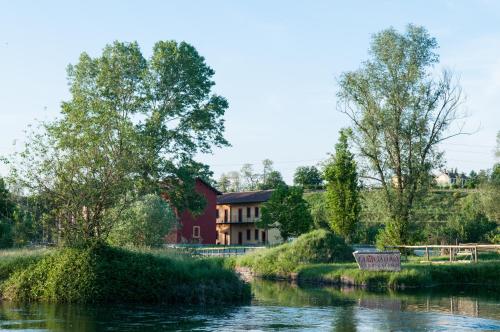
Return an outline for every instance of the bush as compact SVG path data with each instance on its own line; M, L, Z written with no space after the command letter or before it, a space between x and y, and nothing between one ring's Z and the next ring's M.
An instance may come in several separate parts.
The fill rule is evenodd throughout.
M487 241L489 236L494 232L497 227L496 221L490 221L485 214L479 198L477 195L469 195L464 199L463 199L457 207L458 213L451 216L444 227L443 232L446 236L448 243L462 242L482 242Z
M225 268L221 260L201 259L176 259L151 253L138 252L97 244L81 249L70 248L61 249L45 257L29 267L13 273L3 286L3 297L10 300L21 301L75 302L79 303L112 302L171 303L186 303L199 304L239 302L248 300L250 296L249 287L239 280L235 273Z
M264 275L283 274L294 272L297 267L301 264L330 263L335 262L348 262L353 261L352 248L347 245L343 239L328 231L324 230L315 230L299 237L292 242L281 245L273 248L261 250L238 258L237 263L238 265L251 267L256 273Z
M0 282L4 281L4 280L9 278L14 272L22 270L35 263L41 260L46 253L49 251L44 249L38 250L18 249L14 250L10 249L8 250L2 250L0 256Z
M176 218L172 209L166 201L159 196L150 194L142 197L120 214L120 218L116 218L117 211L112 210L110 214L114 218L119 219L111 230L108 240L112 244L120 246L148 246L153 247L161 246L164 242L164 238L170 231L174 225Z

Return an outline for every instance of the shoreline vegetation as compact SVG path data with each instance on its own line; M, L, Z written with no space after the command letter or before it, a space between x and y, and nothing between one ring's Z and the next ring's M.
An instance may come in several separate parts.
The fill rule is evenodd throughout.
M196 258L166 250L128 249L113 247L102 244L94 244L81 248L64 248L48 250L22 251L18 254L14 252L4 255L0 261L0 289L1 299L17 302L91 303L147 303L170 304L189 304L202 305L244 303L250 302L250 286L242 281L223 259L213 258Z
M352 257L345 256L345 248L338 252L339 247L331 253L329 257L320 257L309 254L315 250L319 252L323 251L321 241L312 242L310 238L322 238L330 236L327 231L315 231L298 238L294 242L268 249L264 249L233 259L234 268L246 277L257 277L270 280L286 280L301 283L311 283L327 285L334 285L355 286L370 289L382 289L401 290L413 288L427 288L445 285L480 285L484 288L500 293L500 255L483 254L488 260L468 264L439 262L441 264L423 263L415 261L403 262L401 272L372 271L360 270Z

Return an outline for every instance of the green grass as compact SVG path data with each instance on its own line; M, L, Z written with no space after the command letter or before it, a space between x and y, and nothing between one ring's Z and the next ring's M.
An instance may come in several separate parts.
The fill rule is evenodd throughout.
M366 271L358 269L356 265L325 264L321 265L308 265L300 266L296 271L300 280L316 281L330 283L349 283L355 285L365 286L371 288L381 288L385 287L393 289L415 288L422 287L429 287L441 285L481 285L500 291L500 282L498 278L500 271L500 262L494 261L492 262L480 262L476 264L448 264L434 265L412 264L413 263L403 264L401 272Z
M288 260L275 259L280 256L270 249L242 256L235 261L236 265L250 267L256 275L269 279L295 278L300 282L310 282L328 284L345 284L370 288L381 288L398 289L428 287L443 285L480 285L500 293L500 261L497 254L487 253L482 254L478 263L444 263L439 264L421 263L412 260L402 264L402 270L398 272L370 271L360 270L356 263L329 263L317 264L305 263L293 264Z
M3 250L0 250L0 284L11 275L15 272L21 270L25 269L29 266L41 260L44 256L52 251L52 249L7 249Z
M30 302L36 301L51 302L92 303L96 302L190 304L218 304L244 302L250 300L250 290L225 263L224 259L197 259L168 250L124 249L99 244L80 249L72 248L57 249L47 253L32 255L11 255L10 262L0 263L0 271L4 278L1 286L2 298L13 301Z
M352 249L345 244L344 240L325 230L316 230L309 233L302 235L290 243L286 243L272 248L257 250L251 253L238 257L235 262L236 265L249 267L258 274L264 276L285 276L291 272L295 272L295 269L303 264L342 262L346 262L353 261Z

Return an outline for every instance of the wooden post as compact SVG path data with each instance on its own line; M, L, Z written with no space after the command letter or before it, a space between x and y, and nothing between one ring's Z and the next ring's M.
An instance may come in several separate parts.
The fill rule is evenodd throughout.
M451 246L449 249L449 261L452 262L453 260L453 249Z
M427 260L428 261L430 261L429 252L429 250L427 246L426 245L425 249Z
M477 246L475 246L474 249L474 260L477 264L478 259L477 254Z

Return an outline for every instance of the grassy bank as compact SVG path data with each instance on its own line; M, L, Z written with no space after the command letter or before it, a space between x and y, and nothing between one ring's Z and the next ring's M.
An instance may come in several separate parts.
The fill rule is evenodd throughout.
M394 289L417 288L433 287L443 285L480 285L483 287L500 292L500 281L498 277L500 274L500 262L496 261L490 261L471 264L442 264L438 265L413 263L403 264L401 272L362 271L358 269L357 265L353 264L329 264L303 265L295 268L296 278L302 281L317 282L331 284L343 284L367 287L370 288L387 288Z
M68 248L54 250L46 254L20 255L12 255L9 260L0 264L1 292L3 299L27 302L37 301L91 303L98 302L119 302L213 304L231 303L248 301L250 297L249 287L239 280L232 270L224 266L224 261L220 259L195 259L162 251L144 251L123 249L101 245L95 245L80 249Z
M317 256L323 246L312 246L308 250L319 250L315 252L304 251L300 237L297 241L269 249L265 249L236 258L233 263L237 267L247 267L257 276L268 279L292 279L301 282L311 282L327 284L341 284L377 288L402 289L407 288L430 287L441 285L480 285L500 293L500 259L494 259L493 255L489 254L489 259L478 263L450 263L434 264L414 262L403 263L401 272L385 272L360 270L355 262L346 262L345 249L333 250L333 254L328 257Z

